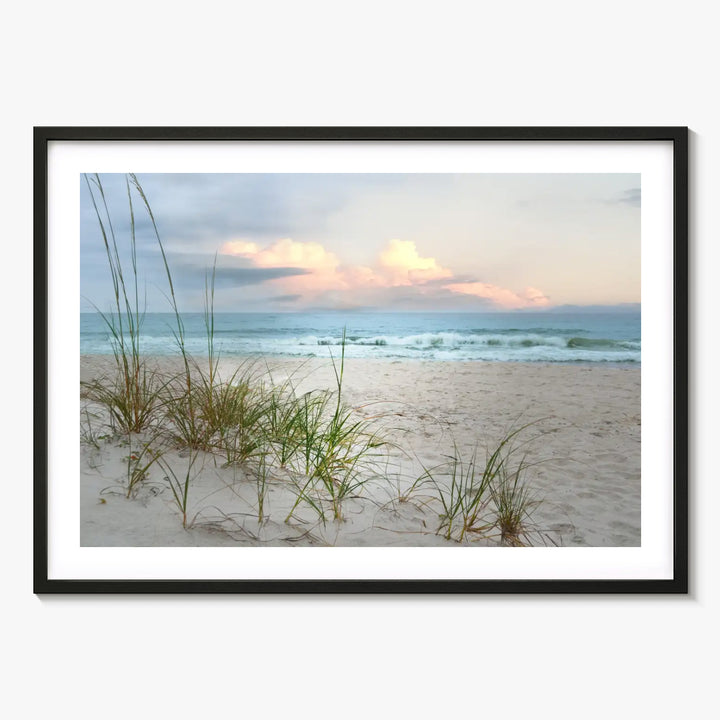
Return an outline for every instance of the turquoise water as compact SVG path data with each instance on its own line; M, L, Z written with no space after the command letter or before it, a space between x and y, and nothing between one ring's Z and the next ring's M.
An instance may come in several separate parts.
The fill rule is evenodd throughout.
M592 362L639 363L641 358L641 328L639 311L619 312L445 313L218 313L215 317L215 348L227 356L329 357L330 352L336 355L346 329L346 358L380 358L536 362ZM173 333L175 317L166 313L148 313L143 320L141 350L147 355L170 355L178 352ZM81 313L81 354L104 354L112 352L109 332L97 313ZM183 314L187 351L200 356L208 351L202 313Z

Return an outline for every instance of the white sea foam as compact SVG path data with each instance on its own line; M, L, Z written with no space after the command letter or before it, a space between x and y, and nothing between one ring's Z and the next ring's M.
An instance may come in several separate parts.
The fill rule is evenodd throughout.
M641 362L639 315L636 325L623 325L615 320L598 320L579 317L553 323L554 317L544 317L542 322L531 325L526 318L510 317L504 327L496 318L481 318L487 324L473 323L471 319L435 315L426 319L408 314L366 316L360 320L354 315L343 340L343 319L331 319L327 316L221 316L215 339L216 350L227 355L257 355L303 357L337 357L344 341L346 358L359 358L549 362ZM141 342L142 353L162 355L178 352L170 325L165 318L149 318ZM108 335L100 322L86 318L81 339L81 352L89 354L111 352ZM191 316L186 323L185 349L192 354L205 354L207 350L204 324ZM425 325L428 331L417 331Z

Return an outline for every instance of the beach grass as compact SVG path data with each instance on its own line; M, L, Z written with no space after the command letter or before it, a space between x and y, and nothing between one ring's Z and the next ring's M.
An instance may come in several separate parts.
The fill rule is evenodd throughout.
M324 505L328 504L334 520L339 521L343 518L342 507L345 500L360 491L373 475L380 452L391 444L374 419L360 419L352 408L345 403L343 395L346 337L343 331L339 360L331 359L336 385L335 390L304 395L301 400L298 413L292 415L291 434L299 439L300 470L306 480L295 485L297 499L286 519L290 520L301 500L310 505L318 514L321 520L325 520Z
M170 489L176 505L182 516L182 524L183 528L187 529L188 525L187 519L188 515L189 492L192 481L200 472L193 470L200 456L200 451L194 450L189 453L185 473L177 474L171 463L161 456L157 456L157 461L165 474L164 478Z
M519 449L515 440L536 422L516 427L511 427L487 454L484 461L479 461L477 444L469 455L463 453L456 444L445 462L430 468L423 467L424 472L415 482L410 491L429 486L432 494L441 504L437 533L449 540L461 542L471 535L487 538L499 531L501 544L523 545L527 543L526 523L531 511L538 503L527 483L528 464L525 456L516 462L515 457Z
M117 429L121 432L139 432L150 425L157 402L158 392L155 376L148 373L142 354L141 343L141 330L144 317L144 306L141 306L138 276L135 216L129 177L125 177L130 220L128 249L132 272L127 279L115 230L108 207L104 188L98 174L93 176L84 175L98 223L109 268L114 304L112 308L105 312L96 307L108 331L117 370L115 377L87 384L84 389L87 396L104 406L110 411Z
M157 463L162 463L162 453L155 443L156 437L146 438L135 438L134 444L132 433L128 437L128 445L131 450L127 458L126 499L132 498L138 487L142 483L148 478L150 468Z
M522 458L512 470L503 465L488 487L493 505L493 516L495 528L499 531L501 543L507 545L522 545L530 543L529 534L532 513L539 503L533 491L525 481L525 474L527 470L526 458Z

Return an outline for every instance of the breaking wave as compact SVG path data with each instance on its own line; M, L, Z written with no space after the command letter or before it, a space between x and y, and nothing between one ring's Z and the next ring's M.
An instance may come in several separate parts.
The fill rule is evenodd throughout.
M575 317L563 323L552 317L554 324L529 323L526 328L518 327L516 315L503 328L499 320L493 326L458 322L458 317L432 316L419 318L409 314L352 317L354 326L349 327L345 339L345 355L350 358L378 358L537 362L591 362L635 363L641 361L640 322L630 323L616 319ZM255 355L305 357L337 357L343 342L342 322L314 315L278 316L223 315L215 339L216 349L226 355ZM142 353L162 355L176 353L176 346L168 318L158 315L149 318L142 337ZM81 353L112 353L107 331L96 317L84 316L81 337ZM207 353L205 330L201 318L187 317L185 345L188 352L198 355Z

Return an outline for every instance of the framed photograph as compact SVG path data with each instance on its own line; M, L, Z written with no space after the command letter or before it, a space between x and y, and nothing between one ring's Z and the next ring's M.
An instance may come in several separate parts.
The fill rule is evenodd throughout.
M683 127L337 128L41 127L34 134L35 262L35 343L34 588L39 593L683 593L688 589L688 360L688 129Z

